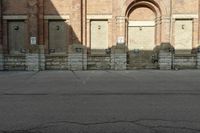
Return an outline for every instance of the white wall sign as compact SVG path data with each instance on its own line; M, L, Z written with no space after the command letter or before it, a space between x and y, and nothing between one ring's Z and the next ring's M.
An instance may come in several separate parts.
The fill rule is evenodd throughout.
M31 37L30 40L31 45L36 45L37 39L36 37Z
M124 39L125 38L121 36L117 38L117 43L121 44L125 43Z

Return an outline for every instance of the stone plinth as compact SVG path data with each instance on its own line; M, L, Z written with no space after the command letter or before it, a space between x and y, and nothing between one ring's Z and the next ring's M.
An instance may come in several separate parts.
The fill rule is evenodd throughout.
M87 68L87 51L85 47L80 44L74 44L70 47L68 57L68 64L69 70L86 70Z
M45 70L45 59L46 61L44 51L44 47L45 46L41 45L39 47L39 70Z
M200 69L200 50L197 54L197 68Z
M46 55L45 60L45 65L46 63L45 68L47 70L68 70L68 56L67 54L64 54L60 55Z
M0 70L1 72L4 68L3 69L4 63L4 59L3 54L0 53Z
M40 65L39 66L39 61L40 55L36 53L37 54L32 54L28 53L27 55L26 53L26 60L27 70L30 71L39 71Z
M162 70L170 70L172 69L173 61L173 55L174 57L173 51L174 51L172 46L168 43L162 43L160 47L159 58L159 68Z
M127 60L126 48L125 45L121 44L117 46L114 46L111 50L111 69L116 70L126 70Z

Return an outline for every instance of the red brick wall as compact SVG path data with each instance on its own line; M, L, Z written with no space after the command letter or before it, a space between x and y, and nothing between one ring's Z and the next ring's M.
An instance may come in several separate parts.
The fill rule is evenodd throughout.
M12 15L17 14L27 14L28 5L27 4L27 0L3 0L3 14L8 14Z

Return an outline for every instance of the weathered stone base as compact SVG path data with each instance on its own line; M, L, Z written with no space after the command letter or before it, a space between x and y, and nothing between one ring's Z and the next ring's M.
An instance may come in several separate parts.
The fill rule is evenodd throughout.
M173 63L174 69L195 69L196 67L196 62L197 60L196 55L189 54L189 55L187 54L185 55L174 55L174 59Z
M4 66L3 68L4 64L4 58L2 54L0 54L0 71L4 70Z
M40 69L39 65L40 67L39 62L40 55L38 54L26 54L26 60L27 70L30 71L39 71L39 67Z
M197 68L200 69L200 52L198 53L197 54Z
M4 64L3 69L5 70L9 70L13 71L12 70L16 71L17 70L22 71L26 70L26 59L25 55L4 55Z
M110 70L111 68L111 60L110 55L90 55L89 57L88 55L87 65L87 69L90 70Z
M45 70L45 61L46 63L45 59L46 61L45 56L44 54L40 54L39 57L39 70L42 70L40 71Z
M68 64L69 70L87 70L87 54L77 53L72 53L74 54L69 54L68 57Z
M127 54L123 53L116 54L115 52L115 54L111 54L111 69L116 70L126 70L127 62Z
M44 49L44 45L39 45L39 52L40 50L39 55L39 70L45 70L45 63L46 61Z
M125 44L117 44L117 45L111 48L111 69L114 70L126 70L127 68L127 55L126 50L127 52L127 46L126 48Z
M76 70L87 70L87 51L86 47L85 47L81 44L74 44L69 47L68 58L68 69L71 70L75 71Z
M45 64L46 64L45 66L46 70L68 70L68 55L46 55L46 59Z
M172 68L172 56L173 56L171 52L161 51L160 50L159 57L159 68L162 70L171 70Z

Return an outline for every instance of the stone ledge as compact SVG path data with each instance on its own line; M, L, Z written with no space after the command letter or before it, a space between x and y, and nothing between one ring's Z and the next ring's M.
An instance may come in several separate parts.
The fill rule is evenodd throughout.
M4 58L2 54L0 54L0 71L4 69L3 67L4 65Z
M26 60L27 70L30 71L39 71L39 66L40 68L39 61L39 57L40 59L39 54L26 54Z

